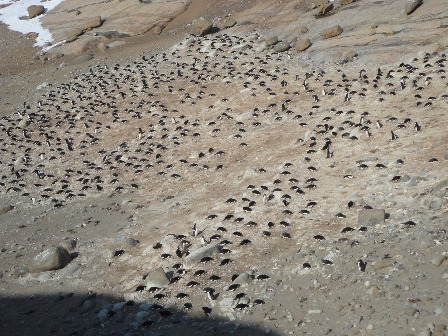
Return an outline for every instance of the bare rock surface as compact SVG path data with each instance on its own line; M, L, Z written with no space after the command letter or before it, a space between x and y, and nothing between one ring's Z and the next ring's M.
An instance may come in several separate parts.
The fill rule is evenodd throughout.
M37 16L42 14L43 13L45 9L44 6L40 5L32 5L27 8L28 15L28 19L32 19Z

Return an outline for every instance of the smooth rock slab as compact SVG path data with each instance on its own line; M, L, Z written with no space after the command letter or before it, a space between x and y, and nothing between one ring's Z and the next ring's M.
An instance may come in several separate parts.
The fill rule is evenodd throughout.
M164 271L162 267L158 268L153 270L146 276L145 282L145 286L148 288L153 287L163 288L169 285L170 282Z
M370 226L378 224L381 224L385 222L385 210L383 209L366 209L364 210L360 210L358 214L358 225L361 226Z
M199 263L201 259L205 257L209 257L215 253L219 251L218 245L214 244L210 244L205 246L204 246L192 252L184 259L183 266L185 268L190 268Z
M39 254L33 259L32 263L29 268L31 272L35 273L48 271L61 269L70 263L72 259L68 251L60 246L56 246L58 247L53 247L44 251Z

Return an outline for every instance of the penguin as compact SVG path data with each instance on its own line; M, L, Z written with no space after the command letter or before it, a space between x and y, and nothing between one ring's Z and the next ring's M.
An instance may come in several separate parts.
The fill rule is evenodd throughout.
M360 259L359 259L357 263L359 271L364 272L365 272L367 264L367 263Z

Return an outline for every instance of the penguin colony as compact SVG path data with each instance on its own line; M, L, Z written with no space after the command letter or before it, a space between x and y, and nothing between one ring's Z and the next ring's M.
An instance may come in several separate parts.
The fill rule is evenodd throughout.
M237 282L239 259L249 247L256 248L260 241L275 245L292 242L300 231L300 224L318 211L341 223L340 235L368 232L368 228L345 225L344 220L359 209L369 205L341 199L339 211L327 215L324 201L314 195L322 186L319 172L334 167L342 148L352 147L354 152L361 149L360 144L375 143L379 146L393 146L401 140L426 132L428 127L424 121L425 109L448 107L448 91L445 71L446 55L428 55L400 64L394 69L360 69L356 76L345 75L343 69L296 71L297 65L285 55L272 53L256 54L254 39L223 34L202 38L188 39L166 53L142 56L130 64L99 65L48 92L36 103L25 103L17 114L0 119L1 177L1 198L60 208L79 199L99 196L132 193L149 193L152 184L179 184L186 181L197 183L205 176L221 176L238 164L238 159L263 150L264 137L274 129L280 136L284 125L294 125L295 133L286 135L287 141L278 140L279 146L289 147L290 156L277 158L276 153L264 154L269 160L264 164L257 162L252 169L260 183L248 184L243 181L230 181L240 186L240 194L230 194L227 198L211 200L208 213L187 231L173 234L178 244L175 254L162 252L163 243L154 241L153 253L160 253L160 265L172 274L168 288L146 287L143 279L131 291L153 301L154 317L144 321L139 327L150 328L159 317L166 318L172 315L170 305L186 311L197 308L206 316L214 315L214 302L225 294L235 293L231 308L235 314L264 306L265 298L249 296ZM346 181L368 175L369 170L384 170L384 184L395 184L402 178L394 172L407 163L406 157L397 157L393 161L375 162L356 161L339 177ZM219 253L202 259L193 269L185 269L181 261L193 250L213 243L219 245ZM377 110L400 95L405 95L413 109L404 113L390 112L386 118L378 116ZM246 274L253 281L268 282L272 279L268 271L259 271L256 267ZM334 267L334 261L322 258L317 262L303 261L301 268ZM309 236L317 243L327 240L325 231ZM361 258L353 261L363 273L370 266ZM436 82L438 95L427 96L425 89ZM205 297L200 307L193 307L192 297ZM409 218L401 226L411 228L417 224ZM220 203L225 211L214 212L214 203ZM114 253L114 258L121 258L127 251L119 250ZM428 157L427 162L436 165L438 158Z

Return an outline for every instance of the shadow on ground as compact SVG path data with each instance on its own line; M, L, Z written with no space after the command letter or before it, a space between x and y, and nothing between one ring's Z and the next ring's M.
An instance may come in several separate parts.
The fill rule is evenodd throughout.
M109 335L168 335L172 336L183 335L234 335L239 336L266 335L266 328L246 325L221 317L216 316L215 310L219 310L218 303L212 309L212 314L208 317L200 307L194 307L188 312L179 310L168 306L162 307L154 302L137 303L110 296L92 293L88 294L61 293L56 295L35 295L24 297L0 297L0 329L2 335L25 335L29 336L56 335L80 335L84 336ZM270 331L269 335L281 335L274 331Z

